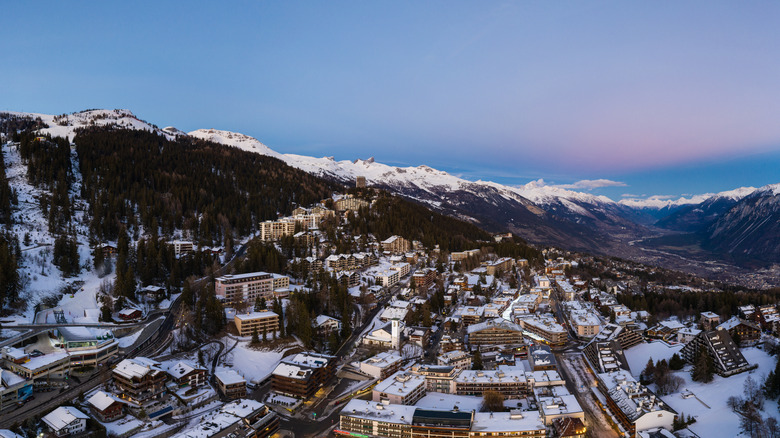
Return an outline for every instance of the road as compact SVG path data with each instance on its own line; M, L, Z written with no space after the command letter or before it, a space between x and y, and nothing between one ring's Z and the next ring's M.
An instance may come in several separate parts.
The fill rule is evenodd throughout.
M564 353L555 353L556 360L561 374L565 381L568 391L576 397L585 414L586 424L589 435L594 438L618 438L619 436L614 430L606 424L606 419L603 412L596 409L591 392L593 389L589 386L584 388L580 388L575 385L576 381L572 376L564 358ZM582 353L574 353L580 355Z

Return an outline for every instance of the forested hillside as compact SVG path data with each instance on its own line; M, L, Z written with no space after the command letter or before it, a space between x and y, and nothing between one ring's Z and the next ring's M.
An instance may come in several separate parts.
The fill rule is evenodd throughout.
M288 166L279 160L204 141L187 138L171 141L150 132L131 130L109 130L92 128L80 131L74 140L84 183L82 196L90 202L91 227L97 239L112 240L117 238L121 225L125 223L134 234L142 227L146 230L159 229L162 234L171 235L177 228L191 233L192 240L206 245L221 245L235 233L246 236L263 220L274 219L281 214L288 214L298 205L308 205L329 196L335 185Z

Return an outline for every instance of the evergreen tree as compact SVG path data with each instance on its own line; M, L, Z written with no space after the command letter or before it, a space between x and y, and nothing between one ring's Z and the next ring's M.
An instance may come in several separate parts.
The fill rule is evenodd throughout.
M669 368L672 370L679 370L683 368L685 364L684 360L680 357L678 353L674 353L672 357L670 358L669 363Z
M484 370L483 365L481 353L478 347L474 354L472 368L472 370Z
M774 370L770 371L765 382L764 386L764 390L767 397L771 399L777 399L780 395L780 356L777 357L776 362Z
M646 366L640 375L640 380L641 378L643 384L648 384L653 382L655 378L655 365L653 361L652 357L650 357L647 362Z
M260 341L257 328L253 328L252 334L251 343L256 345L260 343Z
M698 353L694 361L693 368L691 372L691 376L693 380L705 383L712 381L714 376L714 365L711 358L704 348L700 348Z

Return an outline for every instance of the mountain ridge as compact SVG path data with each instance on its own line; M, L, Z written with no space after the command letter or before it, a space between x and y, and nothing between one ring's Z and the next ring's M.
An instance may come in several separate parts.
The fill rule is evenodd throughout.
M151 131L170 139L182 136L211 141L279 159L289 165L315 175L350 185L359 176L365 177L369 185L381 188L427 205L434 210L472 222L491 232L510 231L533 243L634 259L644 263L674 265L680 253L661 251L658 247L644 248L644 242L654 238L683 233L695 234L702 247L711 251L707 257L723 252L726 259L734 259L717 240L731 235L723 230L732 229L725 219L713 230L707 231L730 210L756 193L777 195L780 184L766 186L762 188L744 187L722 192L669 199L657 196L641 200L635 198L616 201L606 197L560 187L538 180L516 187L484 180L470 181L426 165L403 167L389 166L373 159L337 160L333 157L315 157L277 152L253 137L235 132L213 129L199 129L185 133L173 127L160 128L140 119L128 110L89 110L69 115L55 116L31 113L11 113L39 117L50 126L40 131L45 134L71 137L78 128L95 125ZM706 258L686 253L686 261L708 270ZM733 220L748 217L759 219L746 211L740 216L728 216ZM773 262L775 254L766 261Z

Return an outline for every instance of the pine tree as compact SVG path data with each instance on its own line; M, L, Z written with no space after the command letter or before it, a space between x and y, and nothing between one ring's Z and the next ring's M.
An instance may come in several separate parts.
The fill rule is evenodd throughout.
M481 353L479 349L477 349L474 354L472 368L472 370L483 370L483 365Z
M672 370L679 370L683 368L685 364L684 360L677 354L679 353L674 353L672 357L670 358L669 363L669 368Z
M251 343L256 345L260 343L260 341L257 328L253 328L252 334Z
M655 365L653 361L652 356L648 361L645 367L640 376L640 378L644 384L648 384L653 382L655 378Z
M691 372L691 376L693 380L705 383L712 381L714 376L714 365L711 358L707 353L705 348L701 347L694 362L692 371Z

